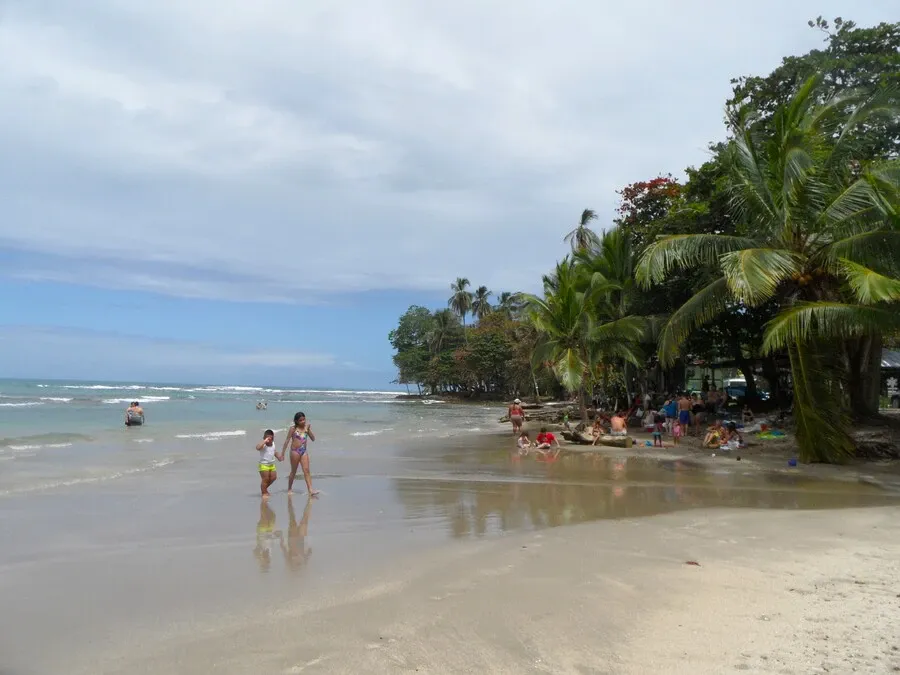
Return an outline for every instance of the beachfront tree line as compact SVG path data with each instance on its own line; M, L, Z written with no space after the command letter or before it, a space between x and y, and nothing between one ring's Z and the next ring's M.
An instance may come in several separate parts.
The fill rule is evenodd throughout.
M803 459L839 462L854 450L847 430L852 418L877 413L881 345L900 330L900 22L861 29L849 21L818 19L810 26L825 33L825 47L800 57L788 57L770 76L738 78L726 107L728 139L710 146L710 160L687 170L685 183L666 175L624 187L615 223L601 235L592 227L597 216L588 208L565 238L572 251L544 278L542 295L506 294L506 304L491 305L486 287L470 292L468 279L455 281L447 309L411 308L391 335L401 380L436 390L512 394L557 387L578 395L584 419L589 395L596 391L632 390L651 373L677 384L686 359L732 359L747 379L747 398L754 399L757 374L769 381L775 401L791 408Z

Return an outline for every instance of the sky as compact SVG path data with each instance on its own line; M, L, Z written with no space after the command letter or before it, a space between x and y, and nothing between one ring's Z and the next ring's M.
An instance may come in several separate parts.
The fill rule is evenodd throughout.
M541 277L565 252L564 237L585 207L597 211L601 228L611 222L621 186L704 162L708 143L724 138L723 109L732 76L769 73L787 54L801 54L820 45L824 36L805 24L819 14L868 25L897 18L895 0L803 0L632 2L459 0L450 4L416 0L153 0L7 0L0 10L0 376L388 388L395 376L387 334L408 305L446 306L451 281L462 275L495 291L536 291Z

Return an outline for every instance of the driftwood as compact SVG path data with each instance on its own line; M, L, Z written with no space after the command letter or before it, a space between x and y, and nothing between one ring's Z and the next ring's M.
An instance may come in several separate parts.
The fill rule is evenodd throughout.
M526 422L562 423L565 415L568 414L570 418L577 417L577 410L570 406L551 406L537 408L532 405L523 407L525 414ZM506 414L498 421L501 423L509 423L509 415Z
M629 436L614 436L604 435L599 437L596 446L624 448L630 448L633 444L633 439ZM563 431L561 434L565 440L581 445L593 445L594 441L592 435L578 432Z

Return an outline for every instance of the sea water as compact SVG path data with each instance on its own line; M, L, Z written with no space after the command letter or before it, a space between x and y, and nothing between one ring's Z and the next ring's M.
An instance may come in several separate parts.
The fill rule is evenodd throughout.
M367 448L370 455L378 455L377 447L392 447L400 440L478 432L489 419L496 428L497 410L486 406L451 406L437 400L424 401L399 397L399 391L357 391L288 387L55 381L0 380L0 496L59 489L157 471L179 462L242 457L242 450L252 449L266 428L274 429L280 444L295 412L305 412L319 441L315 447L339 453ZM123 414L131 401L139 401L147 419L143 427L125 427ZM259 401L266 401L267 409L257 410Z

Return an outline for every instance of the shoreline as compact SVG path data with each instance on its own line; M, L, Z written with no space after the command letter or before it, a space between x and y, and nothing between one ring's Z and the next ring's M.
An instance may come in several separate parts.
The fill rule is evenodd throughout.
M421 672L564 673L609 672L627 675L648 673L797 672L846 672L889 673L900 667L900 609L895 581L900 571L900 507L817 511L695 510L648 518L602 521L449 545L409 557L337 588L296 595L286 606L251 617L233 616L168 632L163 639L120 644L72 673L116 673L199 672L214 662L218 673L245 673L251 668L283 673Z

